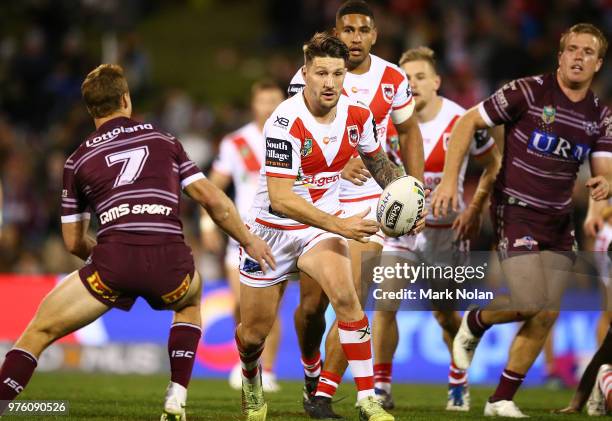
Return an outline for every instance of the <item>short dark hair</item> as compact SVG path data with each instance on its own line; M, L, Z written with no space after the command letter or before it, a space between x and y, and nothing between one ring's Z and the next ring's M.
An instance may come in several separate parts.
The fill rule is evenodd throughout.
M82 97L87 107L89 114L94 118L102 118L107 116L120 109L122 95L129 92L127 81L121 66L114 64L102 64L89 73L81 86Z
M306 64L310 63L316 57L325 57L340 58L347 62L349 57L349 52L348 48L341 40L334 36L327 33L319 32L314 34L312 38L303 46L304 56Z
M348 0L341 5L337 11L336 16L336 20L340 20L344 16L350 14L358 14L367 16L374 20L374 15L371 8L369 6L364 0Z
M597 38L599 42L598 58L604 59L608 46L608 42L605 36L600 29L592 24L588 23L580 23L574 25L562 34L560 39L559 50L562 53L565 49L567 38L571 33L581 34L584 33L592 35Z

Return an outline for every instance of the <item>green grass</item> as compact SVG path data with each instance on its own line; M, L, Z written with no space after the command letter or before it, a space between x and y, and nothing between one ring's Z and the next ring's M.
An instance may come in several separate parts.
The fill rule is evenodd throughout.
M70 405L70 417L19 417L14 419L51 420L79 419L84 420L159 420L167 378L163 376L128 376L89 374L59 374L37 373L22 396L24 400L55 399L68 400ZM394 413L398 420L427 420L486 419L482 416L483 404L493 388L489 387L472 387L472 410L465 414L444 412L445 396L445 387L436 385L397 385L393 388L397 407ZM218 420L240 420L240 393L230 389L225 381L194 379L190 387L188 403L188 420ZM589 419L585 416L562 416L549 414L550 409L563 407L569 400L572 391L550 391L539 388L524 388L517 396L517 404L534 419L559 419L566 420ZM294 382L282 382L283 392L268 395L269 409L267 419L277 421L305 420L301 406L301 384ZM354 404L353 384L348 384L341 387L337 397L347 397L335 405L336 410L350 420L358 419Z

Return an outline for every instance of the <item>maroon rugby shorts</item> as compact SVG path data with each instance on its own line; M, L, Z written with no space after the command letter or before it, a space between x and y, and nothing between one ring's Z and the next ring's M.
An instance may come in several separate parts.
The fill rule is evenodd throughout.
M188 290L195 270L191 249L185 243L175 243L155 245L131 245L112 242L99 244L94 247L91 257L79 271L81 281L93 296L107 306L129 311L138 296L143 297L152 308L159 310L164 309L184 297Z
M491 218L496 236L498 253L502 259L509 256L546 250L571 254L576 251L575 231L572 213L556 215L547 214L523 206L509 204L505 201L492 199L491 206Z

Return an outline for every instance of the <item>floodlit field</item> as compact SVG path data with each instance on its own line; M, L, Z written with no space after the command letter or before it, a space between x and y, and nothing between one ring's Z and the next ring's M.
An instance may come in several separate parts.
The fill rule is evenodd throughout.
M162 376L122 376L87 374L58 374L36 373L28 388L21 396L22 399L67 399L70 404L70 419L89 420L159 420L167 379ZM394 413L398 420L431 420L484 419L482 412L485 400L491 391L491 387L472 387L472 410L466 414L447 412L443 410L445 403L445 387L434 385L395 385L394 391L397 407ZM188 420L240 420L240 393L230 389L225 381L195 379L190 387L187 410ZM550 414L548 410L565 406L571 395L571 391L551 391L540 388L525 388L518 393L516 401L520 408L534 419L557 419L564 420L587 419L586 414L581 416L562 416ZM282 382L283 389L281 393L268 395L269 406L268 419L281 421L305 420L301 406L301 384L294 382ZM353 408L354 396L352 383L339 388L338 399L344 399L336 404L337 412L351 420L357 420L357 411ZM14 419L51 420L62 420L68 417L20 417Z

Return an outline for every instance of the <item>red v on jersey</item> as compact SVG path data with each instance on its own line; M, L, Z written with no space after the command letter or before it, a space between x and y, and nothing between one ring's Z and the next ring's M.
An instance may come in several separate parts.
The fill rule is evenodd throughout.
M244 137L239 136L232 139L242 159L246 169L251 172L257 172L261 169L261 164L253 150L248 143Z
M445 155L446 151L445 142L445 138L449 136L454 126L455 122L459 119L459 115L455 115L452 119L442 133L439 138L436 144L427 158L425 162L425 172L442 172L444 167Z
M290 131L291 135L302 140L301 149L302 153L301 166L302 172L306 179L305 182L313 184L318 186L320 182L322 187L314 188L307 188L313 202L316 203L325 193L329 189L323 186L327 183L325 173L339 173L344 167L353 154L356 148L349 143L347 127L351 126L352 119L347 119L347 123L344 128L342 137L339 141L341 142L331 163L328 165L325 155L325 151L321 148L320 144L312 133L306 128L301 119L297 118ZM329 181L330 183L336 180L341 175L337 174L329 177L334 179ZM363 129L360 125L356 125L360 133ZM349 114L353 111L349 106ZM320 178L314 178L319 174Z

